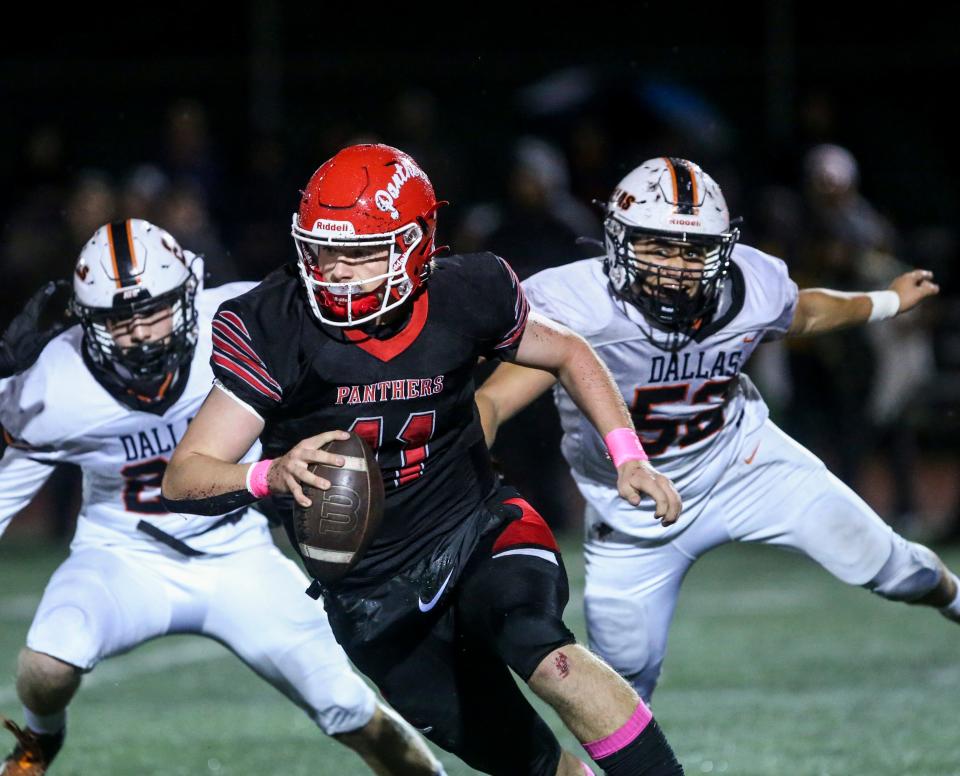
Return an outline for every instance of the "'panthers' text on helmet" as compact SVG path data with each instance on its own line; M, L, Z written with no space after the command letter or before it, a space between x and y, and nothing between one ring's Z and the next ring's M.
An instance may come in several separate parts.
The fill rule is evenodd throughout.
M112 381L139 395L146 403L163 391L179 368L192 357L198 334L195 295L202 279L202 259L189 252L185 252L168 232L142 219L129 219L101 226L82 248L73 276L73 307L83 326L85 351L96 367L110 376ZM171 317L170 333L162 338L121 347L111 330L119 324L137 319L155 319L165 314Z
M697 165L684 159L661 157L646 161L632 171L617 185L608 202L604 224L606 256L604 266L614 292L639 309L659 327L672 332L688 332L714 311L729 265L731 252L739 237L739 230L731 227L728 209L719 185ZM698 261L682 268L647 259L637 249L638 245L660 246L667 251L687 252Z
M313 175L303 191L299 209L293 216L292 233L299 254L299 266L311 309L320 320L335 326L354 326L371 320L406 301L426 280L433 255L438 203L430 180L411 157L395 148L380 144L361 144L345 148L323 164ZM360 282L331 282L323 277L316 263L316 246L352 248L387 247L389 255L386 273ZM371 292L363 292L361 286L380 280L384 285Z

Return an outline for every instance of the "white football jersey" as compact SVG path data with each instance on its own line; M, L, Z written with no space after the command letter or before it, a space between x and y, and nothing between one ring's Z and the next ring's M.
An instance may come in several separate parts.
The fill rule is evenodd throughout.
M254 283L233 283L197 293L199 336L186 384L178 399L162 413L134 410L119 402L93 376L81 356L82 327L75 326L50 341L32 368L0 382L0 424L4 438L0 445L0 535L16 513L26 506L53 471L53 463L68 462L81 466L83 478L82 504L72 548L85 545L135 545L170 552L150 534L151 526L201 552L217 554L237 551L262 542L267 532L265 517L250 509L241 518L171 514L160 503L160 486L166 464L209 391L213 377L209 363L211 348L211 320L221 302L250 290ZM260 455L258 442L243 460L255 460Z
M612 295L600 260L589 259L542 271L522 283L533 309L584 336L609 368L633 416L640 437L655 467L672 480L684 500L710 490L730 462L746 436L758 431L769 414L766 405L742 369L760 341L784 335L792 320L799 293L783 262L748 246L737 244L715 317L675 353L657 346L666 336L652 328L637 309ZM559 384L553 389L564 432L562 450L576 479L615 487L616 473L602 439Z

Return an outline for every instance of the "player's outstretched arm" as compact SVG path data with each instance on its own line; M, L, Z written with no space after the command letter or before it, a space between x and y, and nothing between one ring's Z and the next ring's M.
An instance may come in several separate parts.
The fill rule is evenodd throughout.
M499 426L531 403L556 383L557 379L553 373L539 369L533 369L506 362L498 366L476 392L475 398L478 408L487 446L493 446Z
M799 336L823 333L892 317L915 307L925 299L939 293L939 286L933 282L933 272L918 269L902 274L894 280L886 291L857 293L842 292L826 289L805 289L800 292L794 317L787 332L787 336Z
M631 417L610 372L585 340L571 330L536 313L531 313L517 351L516 364L550 372L558 379L578 407L607 441L617 466L619 494L635 506L639 505L643 494L651 496L655 502L655 516L668 526L678 519L682 505L678 494L669 479L658 473L649 463L636 436ZM623 454L623 442L629 436L634 450Z
M26 370L36 361L46 344L67 327L76 323L76 319L70 317L64 295L70 288L69 281L59 280L46 283L32 295L25 305L0 336L0 378L7 377Z
M306 467L315 462L343 465L342 457L329 454L317 449L331 440L348 438L347 432L331 431L305 439L283 456L269 461L243 464L237 463L255 442L264 426L263 421L219 388L214 387L178 445L165 472L162 485L162 500L170 511L200 514L221 514L248 504L270 493L292 493L300 505L308 507L311 502L302 493L301 482L324 490L329 487L329 482L310 473ZM250 481L251 470L263 466L267 488L261 493Z

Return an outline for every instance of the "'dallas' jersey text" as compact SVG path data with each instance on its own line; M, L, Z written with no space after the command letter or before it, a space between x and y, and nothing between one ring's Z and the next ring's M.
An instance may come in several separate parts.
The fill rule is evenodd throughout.
M263 517L252 510L240 517L208 517L168 513L160 501L160 486L167 462L210 389L213 376L209 366L212 316L223 301L252 288L252 283L236 283L201 291L197 296L199 338L188 374L173 382L168 394L153 411L136 410L118 400L96 379L82 353L82 331L77 325L50 341L33 367L0 383L0 424L3 428L2 456L0 460L0 531L27 504L51 474L56 463L64 462L79 465L83 478L83 495L74 544L124 545L166 551L149 532L152 527L198 551L216 554L235 551L263 541L267 526ZM259 445L246 456L246 461L258 458Z
M589 259L542 271L523 283L533 309L583 334L608 366L631 412L643 445L656 468L671 479L684 498L709 490L729 463L743 437L758 430L768 416L767 407L742 369L761 341L784 335L792 320L799 293L783 262L746 245L736 245L716 313L676 353L656 346L663 334L652 328L639 311L612 295L600 260ZM564 430L562 448L575 477L615 487L616 476L602 439L559 385L554 391Z

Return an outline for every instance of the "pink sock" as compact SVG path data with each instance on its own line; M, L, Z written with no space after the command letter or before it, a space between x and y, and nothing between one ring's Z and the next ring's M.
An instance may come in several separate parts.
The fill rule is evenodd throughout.
M641 700L635 712L622 727L603 739L583 744L584 749L596 761L602 758L607 757L623 749L639 736L653 717L649 709Z

